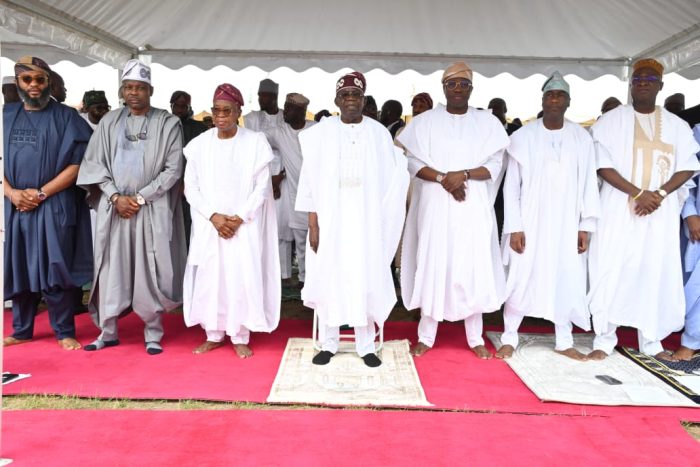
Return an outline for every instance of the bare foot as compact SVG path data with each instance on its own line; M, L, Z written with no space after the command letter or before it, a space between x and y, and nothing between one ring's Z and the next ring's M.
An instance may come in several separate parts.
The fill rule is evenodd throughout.
M220 342L206 341L204 343L200 345L195 349L193 351L194 354L200 354L204 353L209 352L224 345L224 341Z
M559 354L578 361L587 361L589 357L583 353L572 347L565 350L561 351L555 349L555 352Z
M253 353L252 349L247 345L245 344L234 344L234 348L238 356L243 359L247 358L252 357Z
M471 350L475 353L478 358L482 359L487 360L492 358L492 354L488 351L484 345L480 345L473 347Z
M75 339L71 337L67 338L66 338L58 340L58 344L65 350L76 350L81 348L81 344Z
M608 354L601 350L594 350L588 354L587 357L590 360L594 360L599 361L603 360L608 357Z
M410 350L411 355L417 357L421 356L429 351L432 348L421 342L419 342L413 346Z
M30 342L33 340L31 339L18 339L11 336L10 336L3 338L3 346L8 346L17 345Z
M515 350L513 346L506 344L507 345L502 345L498 350L495 355L496 358L501 359L507 359L511 358Z
M696 350L683 346L681 346L673 353L673 357L678 360L688 361L692 359L696 351Z
M671 352L665 350L661 352L660 352L653 357L658 360L672 362L676 362L677 360Z

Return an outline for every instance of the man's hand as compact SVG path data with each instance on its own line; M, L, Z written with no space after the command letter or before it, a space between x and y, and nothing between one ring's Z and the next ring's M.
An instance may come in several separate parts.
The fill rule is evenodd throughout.
M239 216L229 216L217 213L216 213L211 216L210 220L221 238L228 239L232 238L235 234L243 221Z
M690 241L694 243L700 241L700 215L691 215L686 218L685 221L689 231L689 237Z
M524 252L526 243L525 242L525 237L524 232L514 232L510 234L510 246L512 250L519 254L521 254Z
M316 253L319 245L319 229L318 224L314 226L309 226L308 234L309 236L309 243L314 253Z
M461 185L451 192L450 193L456 201L461 202L465 201L466 199L466 187L463 185Z
M17 189L12 191L11 200L13 204L14 204L18 211L23 212L28 212L34 210L40 204L40 200L38 198L38 190L34 189L30 189L20 190Z
M441 182L442 187L451 194L455 190L461 186L463 186L467 179L467 177L464 171L459 171L457 172L447 172L443 178Z
M280 187L281 183L286 177L286 170L283 168L281 172L277 175L271 176L273 192L274 199L279 199L281 195L281 191Z
M115 207L119 216L125 219L129 219L135 215L139 211L141 206L139 205L134 197L123 195L119 195L116 199L114 203L114 207Z
M655 192L644 190L640 196L635 200L635 204L634 211L638 216L645 216L650 214L660 207L663 197L659 194Z
M588 247L589 239L588 232L584 231L579 231L578 234L578 253L581 254L587 251Z

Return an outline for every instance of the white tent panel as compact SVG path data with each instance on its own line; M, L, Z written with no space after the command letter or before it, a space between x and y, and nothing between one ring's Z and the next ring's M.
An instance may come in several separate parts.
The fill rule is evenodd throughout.
M653 53L667 65L669 71L681 71L700 63L700 0L518 0L355 0L349 3L318 0L297 0L293 2L216 0L198 1L176 0L149 1L137 0L108 1L80 0L0 0L0 28L20 35L27 35L73 53L118 67L130 56L146 48L153 61L174 69L189 64L208 69L221 64L237 70L253 64L266 70L286 66L299 71L315 66L330 72L347 66L365 71L379 67L392 74L408 69L430 74L456 59L465 59L483 75L492 76L505 71L521 78L536 73L547 74L555 69L590 79L609 73L622 77L633 59Z

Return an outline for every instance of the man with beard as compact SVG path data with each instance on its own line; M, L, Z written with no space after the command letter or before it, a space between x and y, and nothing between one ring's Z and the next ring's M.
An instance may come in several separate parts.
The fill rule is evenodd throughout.
M448 67L443 74L442 83L447 105L440 105L412 119L397 139L407 149L410 173L414 176L413 190L404 233L401 261L401 287L403 302L408 310L421 308L421 318L418 329L418 343L412 347L412 355L419 356L429 351L434 343L440 321L464 321L468 345L479 358L488 359L491 355L484 344L482 314L498 310L504 301L505 277L498 249L493 202L498 187L495 182L501 170L503 152L510 140L499 120L488 111L478 110L468 105L472 89L472 69L461 61Z
M13 320L13 334L3 339L3 345L14 345L32 341L34 320L39 300L42 294L48 305L49 320L62 349L73 350L81 347L75 338L74 309L81 286L89 281L92 274L92 254L88 211L82 191L75 184L79 169L91 132L89 127L75 110L58 103L50 98L50 67L38 57L24 56L15 65L16 83L22 102L4 105L4 176L3 185L5 198L4 293L5 300L12 300Z
M162 352L161 341L163 332L160 313L172 310L182 304L182 283L185 259L184 230L181 207L181 182L183 163L181 125L179 119L164 110L151 107L150 98L153 92L150 67L135 59L127 62L124 67L121 90L127 106L105 115L92 137L80 169L78 184L88 191L88 202L97 213L96 226L94 278L88 307L102 334L84 350L93 351L119 344L117 318L132 309L145 323L144 334L147 354L154 355Z
M303 158L299 141L299 136L301 131L312 126L315 122L306 120L306 114L309 100L301 94L295 93L289 93L286 98L283 113L285 124L266 131L266 135L277 160L271 165L283 167L287 177L284 183L288 185L289 195L289 204L281 208L287 210L288 225L294 236L295 249L299 270L298 275L299 287L303 287L305 279L305 265L306 241L308 226L308 213L295 211L294 208L296 201ZM285 258L280 257L280 261L284 263L284 267L291 271L291 249Z
M382 362L376 354L374 342L375 325L382 326L396 302L396 295L388 265L396 250L401 232L408 179L406 159L394 145L388 132L379 122L362 115L366 82L362 73L354 72L340 78L336 84L335 104L340 108L340 117L328 117L312 127L300 133L299 138L304 161L302 166L295 210L308 212L308 237L306 282L301 294L305 305L316 310L318 319L321 350L312 360L315 365L327 365L339 348L339 327L345 324L354 327L356 351L368 367L378 367Z
M596 150L598 176L604 181L601 188L601 216L591 241L589 261L590 289L589 300L595 333L594 348L588 359L601 360L611 354L617 342L617 326L629 326L637 329L640 352L665 360L676 359L663 350L661 340L683 327L685 310L682 270L680 257L679 218L682 206L688 195L688 187L684 185L700 167L696 154L700 149L688 125L675 115L656 105L656 98L663 86L663 65L653 59L641 59L634 64L630 85L632 104L618 107L601 116L591 130Z

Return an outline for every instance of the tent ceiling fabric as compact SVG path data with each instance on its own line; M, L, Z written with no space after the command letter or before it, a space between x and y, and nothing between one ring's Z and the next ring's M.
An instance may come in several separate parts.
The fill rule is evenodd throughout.
M379 68L393 74L409 69L431 74L457 59L467 60L477 72L489 77L506 71L518 77L560 70L589 80L608 73L623 77L632 59L651 54L661 59L669 70L700 74L700 0L525 0L521 1L501 0L355 0L349 3L320 0L297 0L293 2L213 0L201 1L174 0L162 1L125 0L97 2L93 0L0 0L0 29L5 56L24 49L32 40L13 40L27 36L57 50L51 56L80 61L60 54L64 51L117 67L144 46L154 62L175 69L189 64L208 69L221 64L237 70L252 65L269 70L284 66L300 71L314 66L331 72L347 66L364 71Z

